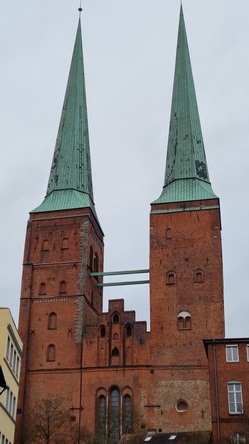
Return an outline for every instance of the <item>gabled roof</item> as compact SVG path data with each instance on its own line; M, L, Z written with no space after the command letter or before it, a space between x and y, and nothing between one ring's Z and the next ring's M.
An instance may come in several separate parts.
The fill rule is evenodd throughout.
M88 207L91 208L96 217L94 205L89 142L87 112L84 72L82 42L80 18L79 20L76 37L71 64L65 96L54 154L45 201L31 213Z
M191 65L184 19L182 6L181 5L180 14L176 58L173 92L168 143L165 176L163 191L160 197L152 203L162 203L199 200L216 198L210 183L199 116Z

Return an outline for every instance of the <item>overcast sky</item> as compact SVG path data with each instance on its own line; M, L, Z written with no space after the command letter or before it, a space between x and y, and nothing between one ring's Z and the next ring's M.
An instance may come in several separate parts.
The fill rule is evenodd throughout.
M92 168L96 209L105 237L105 271L148 268L149 222L150 202L159 197L163 184L180 4L179 0L84 0L82 22ZM1 171L0 179L1 207L1 253L0 306L9 306L16 321L18 317L23 251L28 213L42 202L46 190L66 85L78 20L78 0L26 0L20 4L0 1L0 52L1 56L0 85ZM249 207L248 203L249 129L249 0L232 1L228 0L184 0L183 5L198 103L207 158L212 185L221 202L225 295L226 333L228 337L249 336L248 315L249 305L248 272L249 254ZM105 299L124 297L126 309L136 309L138 320L149 320L148 286L105 288Z

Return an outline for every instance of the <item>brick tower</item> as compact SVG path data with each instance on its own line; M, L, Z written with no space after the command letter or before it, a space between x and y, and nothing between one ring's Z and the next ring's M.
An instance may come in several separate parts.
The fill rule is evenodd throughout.
M81 398L82 340L87 323L96 322L97 315L102 309L102 289L97 287L98 280L90 276L90 271L103 271L103 235L94 206L92 184L85 89L81 31L81 24L79 20L72 60L49 180L46 196L42 204L30 213L27 230L24 254L19 324L19 331L24 344L17 422L26 426L30 421L30 413L37 400L59 392L71 408L77 421L81 422Z
M167 399L165 406L168 425L171 429L209 430L210 424L209 387L207 369L207 360L203 346L203 338L219 338L224 336L223 290L221 241L221 229L219 200L212 190L209 177L197 105L183 14L181 6L178 36L175 72L169 133L164 187L160 197L152 203L150 225L150 263L151 363L165 369L164 381L161 385L162 391L162 399ZM186 410L186 414L182 417L178 414Z

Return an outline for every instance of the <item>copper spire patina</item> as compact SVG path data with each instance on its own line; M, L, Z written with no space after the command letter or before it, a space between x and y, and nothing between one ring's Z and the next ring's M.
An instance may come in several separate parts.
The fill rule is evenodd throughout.
M79 20L75 43L64 101L56 143L51 169L46 195L43 203L31 212L41 212L90 207L96 216L94 205L89 142L86 98L81 29L81 20Z
M211 186L205 153L196 97L185 26L182 6L181 4L178 35L175 70L171 111L165 177L163 189L161 196L154 203L162 203L211 199L216 198Z

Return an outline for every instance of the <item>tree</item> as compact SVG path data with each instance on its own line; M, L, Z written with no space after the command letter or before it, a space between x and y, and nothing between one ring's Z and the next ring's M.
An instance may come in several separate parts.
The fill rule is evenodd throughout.
M70 412L68 408L65 408L64 399L63 397L56 395L49 398L42 399L37 402L35 407L32 412L31 416L33 436L36 443L41 443L48 444L52 443L56 439L61 441L59 442L63 442L63 439L67 437L70 432L68 428L70 424Z

